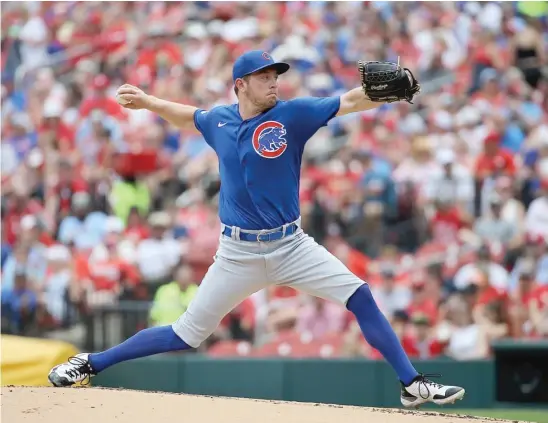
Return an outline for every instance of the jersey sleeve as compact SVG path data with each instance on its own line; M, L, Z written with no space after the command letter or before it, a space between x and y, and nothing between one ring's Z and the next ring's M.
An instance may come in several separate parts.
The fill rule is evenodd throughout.
M212 144L212 138L210 135L210 112L206 110L201 109L197 109L194 114L194 124L196 128L203 136L207 144L214 148Z
M291 107L291 111L301 124L309 129L312 135L319 129L327 124L338 113L341 106L341 98L337 96L335 97L301 97L290 101Z

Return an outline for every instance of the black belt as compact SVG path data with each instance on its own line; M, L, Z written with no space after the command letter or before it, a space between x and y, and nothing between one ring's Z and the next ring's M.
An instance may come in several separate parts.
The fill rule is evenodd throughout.
M270 230L261 231L257 233L240 232L239 239L242 240L252 242L270 242L279 240L285 237L294 234L297 230L299 226L295 223L291 223L286 227L285 234L282 227ZM232 227L226 226L222 233L224 235L228 237L232 237Z

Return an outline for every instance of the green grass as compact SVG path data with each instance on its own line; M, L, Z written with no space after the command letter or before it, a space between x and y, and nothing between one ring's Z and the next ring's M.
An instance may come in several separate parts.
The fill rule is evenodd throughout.
M548 409L540 410L518 409L477 409L473 410L463 409L458 409L454 410L443 410L442 412L454 414L460 414L495 418L511 420L516 420L540 423L548 423Z

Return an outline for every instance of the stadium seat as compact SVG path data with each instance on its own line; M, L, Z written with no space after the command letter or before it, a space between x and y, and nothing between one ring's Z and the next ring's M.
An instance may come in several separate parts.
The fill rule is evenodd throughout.
M322 358L329 358L336 357L340 355L343 343L342 335L336 333L327 335L320 338L314 339L310 333L300 333L293 331L289 331L280 334L276 339L254 350L251 355L258 357L266 357L270 356L274 357L313 358L313 357Z
M245 356L249 356L252 350L252 346L249 342L245 341L231 340L226 341L220 341L216 343L211 347L207 350L206 355L213 357L228 357Z

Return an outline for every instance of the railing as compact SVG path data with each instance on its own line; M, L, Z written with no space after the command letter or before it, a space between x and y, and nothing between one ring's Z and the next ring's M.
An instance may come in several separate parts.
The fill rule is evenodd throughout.
M149 326L149 311L152 304L148 302L132 301L123 301L109 305L105 305L94 308L84 319L86 332L85 344L84 346L86 351L101 351L109 348L122 342L133 335L137 332Z

